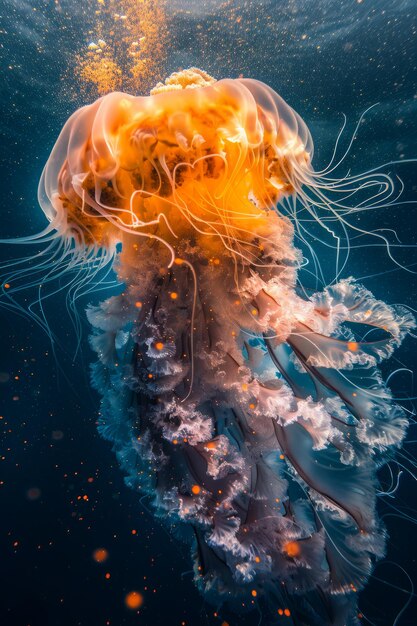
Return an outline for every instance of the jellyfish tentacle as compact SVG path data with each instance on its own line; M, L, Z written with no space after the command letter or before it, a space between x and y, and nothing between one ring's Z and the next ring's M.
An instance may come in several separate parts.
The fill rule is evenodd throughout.
M259 81L244 79L215 81L203 71L193 68L172 75L146 98L115 92L76 112L66 123L45 167L39 186L39 201L51 225L34 241L46 246L45 253L33 257L33 266L26 267L24 259L1 268L11 276L0 292L0 302L22 313L17 295L66 276L67 304L79 342L80 324L75 302L94 288L104 289L113 268L121 292L86 310L93 329L90 341L98 359L92 368L92 383L102 397L97 430L112 444L128 485L150 499L155 514L193 549L195 582L210 601L252 608L256 602L269 602L274 614L284 615L295 626L352 626L357 624L357 592L367 582L375 562L384 553L385 530L376 513L376 495L393 495L395 486L383 491L378 486L377 469L395 457L408 425L408 413L396 404L378 369L414 328L414 319L406 308L385 305L351 279L339 280L351 253L371 234L394 261L393 250L404 247L394 232L382 228L370 234L350 220L359 212L401 205L402 181L377 167L362 174L336 174L350 150L362 117L340 157L339 148L346 121L338 135L328 167L316 173L312 168L313 144L306 124L277 93ZM315 240L335 253L334 279L326 287L326 269L314 247ZM28 310L49 333L44 304L56 291L45 294L40 290ZM313 293L302 283L300 268L309 273L322 292ZM306 248L307 259L294 247L294 233Z
M194 301L194 283L187 263L174 264L161 277L158 264L148 259L143 267L141 281L132 281L138 270L124 268L123 275L129 279L124 293L89 311L89 318L96 330L91 342L100 359L93 371L93 380L103 397L99 431L112 442L129 484L153 497L153 506L178 533L195 548L195 580L208 598L239 598L253 588L287 607L301 593L300 607L293 606L295 624L355 624L356 593L366 582L375 560L384 553L385 531L376 518L377 467L390 458L391 450L401 443L407 421L376 373L376 360L390 356L392 342L397 346L413 323L404 310L387 307L349 280L304 300L294 300L295 309L306 318L304 322L295 321L279 336L275 326L255 336L256 322L249 342L239 328L254 318L249 306L235 305L235 294L212 282L211 269L197 264L198 292ZM356 342L354 354L365 344L374 361L342 360L338 353L354 341L342 325L353 321L373 327L384 325L385 339L374 342ZM275 324L282 312L275 299L276 282L264 283L256 277L258 293L244 296L256 304L258 324L266 317ZM190 389L190 326L196 342L194 384ZM281 581L285 581L285 595L277 592ZM225 345L224 325L232 331ZM185 530L178 530L178 521L186 524ZM175 307L170 294L175 287ZM381 427L390 433L381 436Z

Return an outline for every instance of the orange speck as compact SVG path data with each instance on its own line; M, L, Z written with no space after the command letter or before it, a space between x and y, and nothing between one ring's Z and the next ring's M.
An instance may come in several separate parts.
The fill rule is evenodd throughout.
M284 615L288 617L292 614L291 613L289 609L287 608L285 609L284 610Z
M179 258L175 258L174 262L176 265L180 265L183 264L184 260L183 262L183 259Z
M29 489L28 488L27 495L28 500L33 501L37 500L39 499L41 495L41 491L40 489L36 487L33 487Z
M242 389L243 391L247 391L248 390L248 386L245 382L243 385L242 383Z
M251 594L253 597L257 597L257 592L256 590L253 590L252 589Z
M164 344L161 342L156 342L155 347L158 351L160 351L164 348Z
M111 575L108 571L105 575L105 577L107 580L110 579Z
M5 283L4 286L5 289L9 289L10 288L10 284L9 283Z
M175 439L171 442L175 445L179 444L178 443L178 440L176 439Z
M216 442L214 441L210 441L204 444L207 449L216 449Z
M93 558L97 563L101 563L105 562L108 558L109 555L107 550L103 548L97 548L93 553Z
M349 351L356 352L359 348L359 346L357 342L352 342L354 341L347 343L347 347Z
M194 495L198 495L200 493L201 489L199 485L195 484L196 485L193 485L191 490Z
M131 533L132 535L136 535L137 534L137 530L136 529L132 529Z
M287 542L284 546L284 550L289 557L292 558L299 556L300 552L300 546L298 542L296 541L289 541L291 542Z
M225 621L223 621L221 626L229 626L229 623Z
M353 392L352 395L353 397L357 397L357 393L355 392Z
M213 261L213 262L215 265L219 265L220 264L220 260L217 258L216 257Z
M255 562L258 563L260 563L261 560L259 556L256 556L255 558Z
M256 316L258 314L258 310L254 308L253 307L252 311L251 311L254 316Z
M279 457L282 461L285 457L283 454L280 454Z
M125 597L125 603L127 607L134 610L139 608L142 606L143 602L143 597L141 593L134 591L130 591Z
M170 295L171 299L176 300L178 298L178 294L176 292L172 292Z
M149 373L148 376L149 379L152 379L153 378L153 374Z
M284 612L282 608L279 608L278 610L278 614L282 616L284 613Z
M135 307L138 308L142 308L142 302L138 301L135 303Z
M250 410L251 409L255 409L255 405L256 404L252 403L250 404L249 405Z

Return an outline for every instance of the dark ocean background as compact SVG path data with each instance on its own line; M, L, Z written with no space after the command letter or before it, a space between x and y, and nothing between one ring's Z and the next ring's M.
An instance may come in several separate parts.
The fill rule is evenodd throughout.
M88 323L84 320L82 355L73 360L76 340L65 309L64 297L57 296L46 303L46 317L61 343L53 354L48 336L30 320L0 309L0 431L0 626L222 625L267 624L261 609L242 617L206 604L193 585L189 550L176 542L147 511L147 503L126 487L109 445L95 433L100 399L89 385L89 364L93 357L88 344ZM270 84L306 120L315 141L315 169L322 169L331 156L332 147L345 112L351 132L362 111L377 102L361 126L347 165L356 173L388 161L417 158L417 4L415 0L267 0L254 2L174 1L168 8L170 34L168 60L158 79L181 67L200 66L216 77L250 76ZM46 221L36 199L38 179L59 131L70 114L83 103L68 71L72 52L89 42L85 26L95 2L0 0L0 156L1 204L0 239L40 232ZM389 500L403 515L381 502L380 510L390 533L388 552L359 601L364 624L406 626L417 625L417 603L412 596L412 580L417 581L417 486L415 478L404 472L395 500ZM397 267L383 248L367 247L353 250L344 275L358 277L379 299L416 308L417 275ZM361 216L360 227L395 229L399 240L408 247L394 249L398 261L416 271L417 205L406 204ZM386 375L398 368L417 370L416 341L409 338L384 368ZM417 164L390 165L386 171L399 174L406 185L402 200L417 200ZM417 395L413 375L404 370L391 378L392 389L401 399ZM144 595L144 604L139 614L126 609L123 598L132 589ZM326 249L320 250L322 267L331 274L335 255ZM410 427L405 448L416 456L417 427ZM0 249L3 262L21 254L23 249L4 245ZM96 563L91 554L100 547L110 554L106 563ZM93 294L78 306L82 313L88 303L108 297L109 293ZM231 6L243 19L229 20ZM406 407L413 411L413 401L403 400Z

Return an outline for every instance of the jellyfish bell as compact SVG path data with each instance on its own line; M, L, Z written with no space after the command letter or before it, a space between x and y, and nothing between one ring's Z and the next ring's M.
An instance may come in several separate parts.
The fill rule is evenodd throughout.
M299 185L297 178L299 169L309 172L312 153L312 140L304 122L273 90L259 81L242 79L216 81L202 70L192 69L172 75L164 84L159 84L148 97L136 97L121 93L111 93L76 112L67 122L46 165L39 187L39 201L49 219L54 221L58 232L89 244L111 247L130 236L158 238L173 250L187 237L208 254L226 252L254 258L253 239L258 235L267 245L274 228L270 223L281 221L274 209L282 196L292 194Z
M336 280L316 294L296 288L302 257L294 245L294 233L304 236L298 221L297 205L339 242L333 223L345 229L356 193L371 192L368 206L361 195L360 210L388 205L392 190L386 174L331 177L339 162L335 155L327 168L318 173L312 168L313 143L305 123L270 87L251 79L215 80L203 71L193 68L172 75L144 98L114 92L77 111L66 123L45 167L39 187L39 201L50 223L47 235L61 242L63 258L56 264L53 249L49 264L60 278L65 270L87 267L89 280L106 263L114 267L124 291L86 310L93 329L91 344L98 357L92 369L92 383L102 396L98 429L112 443L128 485L149 497L157 514L168 522L193 549L195 581L204 594L216 604L235 599L241 607L266 599L296 626L356 625L357 591L365 585L376 560L384 554L385 532L376 512L377 471L400 447L407 425L405 412L392 398L377 365L392 354L415 324L408 310L383 303L352 279ZM89 281L77 274L70 287L78 293Z

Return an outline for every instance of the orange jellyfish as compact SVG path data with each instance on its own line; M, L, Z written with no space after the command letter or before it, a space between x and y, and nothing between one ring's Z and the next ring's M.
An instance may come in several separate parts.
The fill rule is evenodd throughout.
M382 185L378 172L333 179L335 159L320 173L312 168L313 141L303 120L269 86L252 79L217 80L194 68L173 75L144 98L114 92L77 111L66 123L46 165L39 187L39 201L51 224L42 236L48 247L46 281L71 270L76 276L67 281L73 297L110 263L124 291L86 312L94 330L91 342L98 358L91 377L102 398L99 432L112 443L128 484L151 498L155 510L173 524L183 523L184 537L192 546L197 586L216 603L233 599L250 605L268 598L287 618L286 623L299 625L356 624L357 591L366 583L376 560L384 554L385 532L376 512L377 470L401 444L408 421L379 374L378 363L391 355L415 323L406 309L385 305L352 279L343 279L309 295L296 282L303 259L293 242L301 208L328 231L327 215L345 226L346 207L358 191ZM28 277L18 268L7 277L9 299ZM369 200L374 208L389 201L392 183L387 182L385 195ZM28 281L36 281L45 261L38 259ZM363 329L380 329L376 340L367 339Z

